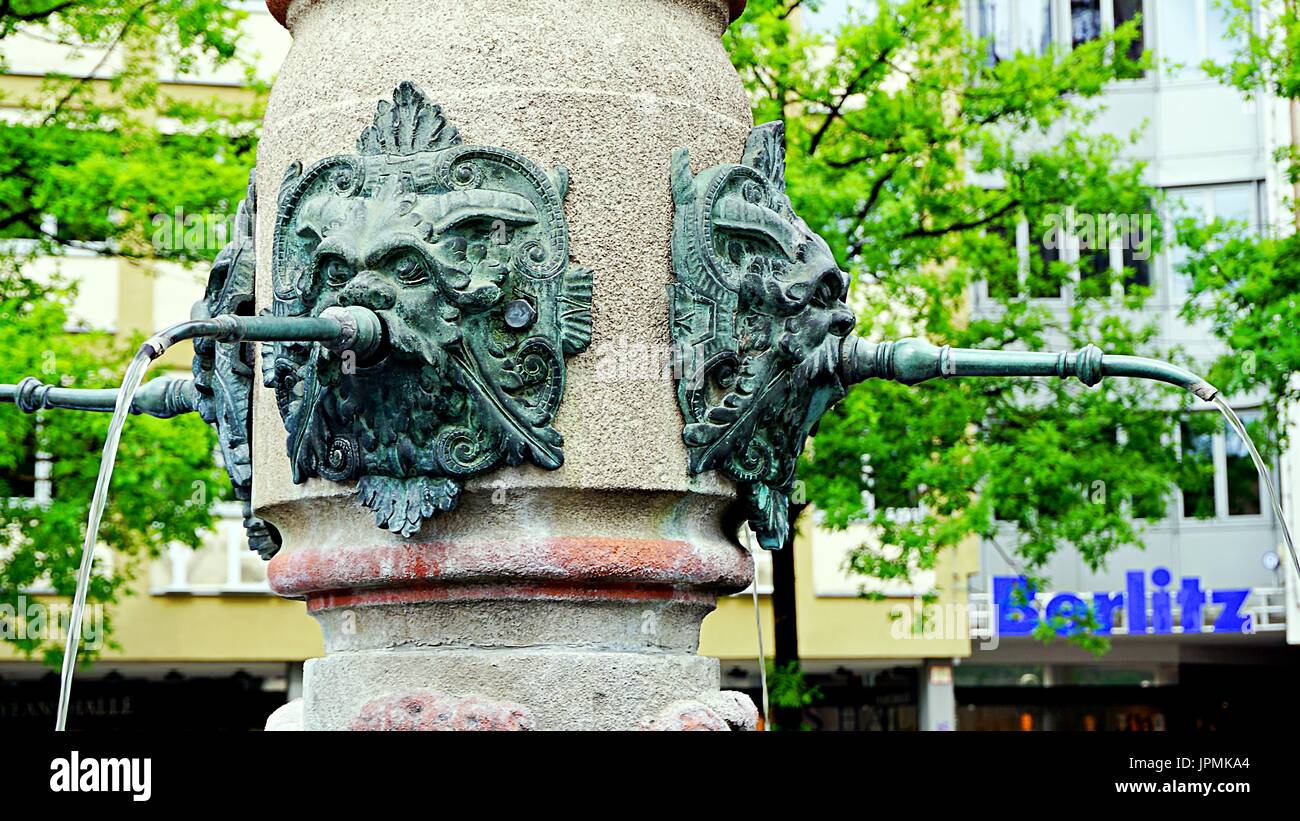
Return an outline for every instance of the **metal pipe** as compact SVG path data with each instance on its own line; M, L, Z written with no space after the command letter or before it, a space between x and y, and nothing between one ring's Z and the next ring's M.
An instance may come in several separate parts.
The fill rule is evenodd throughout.
M841 346L840 374L846 385L876 378L913 385L936 378L970 377L1075 377L1091 388L1107 376L1139 378L1164 382L1190 391L1210 402L1219 392L1198 376L1171 364L1143 357L1105 354L1096 346L1088 345L1079 350L1055 353L970 349L935 346L924 339L914 338L875 343L853 336L845 339Z
M220 342L258 342L281 341L316 342L335 352L352 351L363 363L376 357L385 343L384 329L377 315L368 309L355 307L330 307L315 317L292 317L220 315L209 319L189 320L166 328L146 340L141 349L148 351L150 359L156 359L177 342L198 337L211 337ZM113 412L118 396L117 389L73 389L47 385L33 377L27 377L16 384L0 384L0 402L10 402L29 414L48 407L97 412ZM192 379L158 379L141 386L132 402L131 413L168 418L197 410L198 395Z
M114 410L118 394L117 389L71 389L48 385L33 377L26 377L16 385L0 385L0 402L11 402L27 414L40 410L54 408L110 413ZM169 418L196 411L198 396L192 379L155 379L142 386L135 395L130 412L136 415L144 414L159 418Z

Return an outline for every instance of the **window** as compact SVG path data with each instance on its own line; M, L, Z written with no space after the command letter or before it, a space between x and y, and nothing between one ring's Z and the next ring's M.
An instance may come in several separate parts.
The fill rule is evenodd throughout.
M1087 296L1103 296L1109 294L1112 277L1111 255L1108 238L1103 232L1100 236L1094 237L1091 241L1080 239L1078 261L1080 280L1084 282L1093 281L1097 287L1084 290Z
M1159 0L1159 22L1156 49L1157 56L1164 65L1166 73L1172 77L1182 76L1197 79L1201 77L1200 64L1207 60L1219 62L1229 59L1237 44L1228 31L1231 11L1221 0Z
M1114 288L1122 284L1124 291L1137 286L1151 288L1149 214L1123 215L1123 220L1102 219L1097 215L1054 215L1032 226L1022 220L1016 228L1016 243L1020 267L1018 287L999 260L987 260L983 263L986 274L986 294L992 299L1004 299L1020 294L1037 299L1057 299L1066 297L1076 263L1079 275L1078 297L1103 298L1111 296ZM1000 236L1006 236L1005 229L996 229Z
M35 425L28 429L23 441L16 465L0 468L0 492L5 497L11 499L31 499L37 496L38 452Z
M1182 498L1182 511L1184 518L1216 518L1243 516L1259 516L1263 513L1261 481L1244 441L1225 425L1217 413L1189 413L1179 425L1181 465L1179 482ZM1259 410L1242 410L1237 412L1249 430L1263 418Z
M977 4L975 32L978 37L987 41L987 54L986 61L990 66L1010 58L1013 51L1011 44L1012 38L1012 27L1011 6L1008 0L980 0Z
M1189 416L1180 422L1179 429L1180 434L1181 466L1179 485L1182 497L1182 513L1185 518L1210 518L1216 514L1215 502L1213 441L1214 437L1212 424L1214 420L1207 414L1201 414L1194 417Z
M986 42L988 66L1009 59L1017 53L1041 55L1054 45L1064 49L1074 48L1098 38L1142 14L1144 0L968 0L969 29L978 37ZM1125 54L1131 59L1137 60L1144 51L1143 25L1139 19L1138 35ZM1136 71L1128 77L1141 76Z
M998 299L1012 299L1020 293L1019 270L1016 251L1016 227L1014 222L1009 225L987 225L984 230L984 249L978 258L980 266L986 275L987 291L990 297Z
M1070 0L1071 47L1077 47L1082 44L1100 38L1102 31L1102 23L1101 0Z
M1121 256L1121 262L1125 275L1124 283L1126 289L1136 286L1146 288L1151 287L1150 261L1144 252L1140 254L1135 241L1126 241L1122 243Z
M1063 260L1062 252L1066 239L1058 228L1053 228L1046 231L1038 232L1030 238L1034 252L1030 262L1025 291L1031 298L1061 298L1064 277L1060 264Z
M1030 54L1042 54L1047 52L1054 39L1052 4L1050 0L1026 0L1020 3L1017 46L1019 51Z
M974 34L987 42L987 64L992 65L1011 58L1015 53L1044 54L1055 41L1054 14L1054 0L974 0L971 28Z
M1136 20L1137 32L1135 37L1126 51L1125 56L1130 60L1136 61L1140 59L1145 49L1145 24L1142 16L1143 10L1143 0L1114 0L1113 11L1113 18L1115 29L1131 21ZM1134 79L1142 76L1142 72L1138 70L1122 73L1127 79Z
M1229 516L1258 515L1262 512L1259 474L1244 442L1230 427L1225 433L1225 470L1227 482L1227 504ZM1249 433L1253 434L1252 427L1263 415L1257 411L1244 411L1239 414Z
M1230 185L1167 189L1167 215L1172 225L1183 219L1192 219L1204 224L1219 220L1241 224L1247 231L1258 231L1260 224L1258 202L1258 183L1251 182ZM1172 246L1168 252L1171 298L1178 302L1184 300L1190 289L1190 278L1178 269L1187 259L1187 250L1181 246Z

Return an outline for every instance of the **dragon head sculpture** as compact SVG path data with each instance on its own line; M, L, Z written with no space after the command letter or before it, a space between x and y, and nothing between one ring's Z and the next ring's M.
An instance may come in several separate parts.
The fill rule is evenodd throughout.
M784 543L788 529L788 504L800 452L824 411L845 394L841 371L842 345L855 328L855 319L845 302L849 282L827 245L793 210L785 192L783 124L771 123L752 129L741 163L719 165L692 176L687 149L674 152L671 171L675 213L672 249L675 281L671 286L671 331L678 359L678 401L686 422L683 434L693 475L714 468L737 482L745 513L764 548L775 549Z

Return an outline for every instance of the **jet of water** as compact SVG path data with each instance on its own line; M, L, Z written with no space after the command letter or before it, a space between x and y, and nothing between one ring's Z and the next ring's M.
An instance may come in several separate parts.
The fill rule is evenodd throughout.
M142 382L148 367L160 352L147 341L130 363L120 387L103 450L100 467L89 513L61 672L59 698L56 719L56 732L65 730L73 675L79 650L83 617L98 531L104 510L121 434L131 409L135 394Z
M1275 518L1280 523L1290 559L1299 574L1300 565L1290 528L1280 503L1279 493L1269 478L1266 465L1240 418L1220 394L1216 394L1211 401L1216 405L1231 426L1246 445L1260 477L1260 482L1266 486Z

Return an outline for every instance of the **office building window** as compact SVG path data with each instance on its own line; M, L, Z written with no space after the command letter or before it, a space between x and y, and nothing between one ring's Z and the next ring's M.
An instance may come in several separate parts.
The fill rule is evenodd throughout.
M1143 13L1143 0L1114 0L1113 9L1113 23L1116 28L1136 19L1137 32L1135 37L1128 47L1125 54L1128 59L1136 61L1141 58L1145 47L1145 21ZM1135 79L1142 76L1142 71L1136 70L1125 71L1121 74L1127 79Z
M1019 267L1015 251L1016 224L1009 225L997 225L987 226L984 230L984 252L979 257L979 263L987 276L987 290L990 297L1001 299L1011 299L1020 294Z
M987 54L986 61L990 66L1010 58L1013 52L1012 43L1012 12L1009 0L979 0L976 5L976 19L974 29L976 35L987 42Z
M1220 221L1234 224L1242 230L1253 232L1259 230L1260 225L1257 182L1238 184L1167 189L1167 218L1174 226L1180 221L1190 219L1202 224ZM1188 257L1186 249L1176 244L1169 249L1167 256L1170 275L1170 291L1172 299L1180 301L1186 298L1190 288L1190 278L1180 270Z
M1070 15L1071 45L1075 47L1092 40L1098 39L1102 33L1102 17L1101 0L1070 0Z
M1230 427L1225 434L1225 466L1228 515L1233 516L1261 514L1261 490L1258 472L1244 442ZM1248 430L1253 435L1252 426L1263 417L1258 410L1238 413Z
M987 43L986 62L990 65L1009 59L1017 53L1040 55L1046 52L1055 40L1054 13L1054 0L973 0L970 30Z
M35 427L31 426L26 433L14 464L0 467L0 492L7 499L31 499L37 497L37 485L39 458Z
M1258 516L1264 513L1261 481L1245 443L1225 425L1217 413L1206 412L1186 415L1179 424L1181 466L1179 483L1184 518L1216 518L1243 516ZM1239 415L1249 430L1260 422L1263 414L1257 410L1238 410Z
M1034 231L1030 237L1030 246L1032 250L1026 284L1025 293L1032 298L1041 298L1054 299L1062 296L1066 273L1061 265L1066 239L1060 230L1054 228L1044 231Z
M1214 420L1206 415L1184 418L1179 424L1181 466L1179 483L1182 499L1182 515L1187 518L1210 518L1215 515L1214 444Z
M1067 218L1058 215L1047 222L1030 225L1022 221L1016 228L1016 243L1020 272L1014 281L1006 267L991 259L984 264L987 273L986 292L990 298L1008 298L1017 294L1039 299L1057 299L1066 297L1076 266L1078 270L1078 287L1074 295L1083 298L1106 298L1114 295L1117 290L1128 291L1135 287L1151 288L1152 284L1150 262L1150 230L1140 225L1130 232L1124 229L1143 215L1132 215L1118 225L1095 219L1085 223L1083 216ZM999 235L1006 236L1009 229L998 229Z
M1122 243L1121 252L1121 262L1124 274L1125 289L1135 287L1149 288L1151 284L1150 260L1146 253L1137 247L1137 242L1130 240Z
M986 43L986 63L991 66L1019 54L1042 55L1053 45L1069 50L1096 39L1130 21L1137 20L1138 33L1125 54L1131 59L1137 60L1144 51L1144 0L967 0L969 30ZM1136 71L1123 76L1130 79L1140 77L1141 73Z
M1020 4L1018 19L1018 33L1017 46L1020 51L1031 54L1042 54L1047 52L1054 39L1052 0L1023 0Z
M1159 16L1158 37L1155 47L1157 57L1165 67L1166 73L1172 77L1184 76L1195 79L1201 76L1200 65L1207 60L1220 62L1228 60L1236 48L1236 38L1229 32L1230 9L1221 0L1159 0L1158 12Z
M1110 249L1107 236L1103 235L1095 238L1091 241L1081 239L1078 244L1079 249L1078 264L1082 295L1092 297L1106 296L1110 293L1113 277Z

